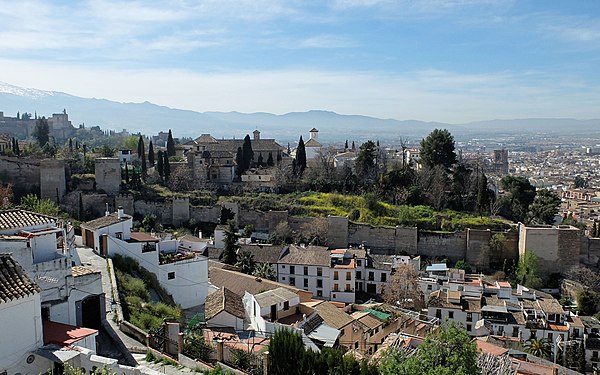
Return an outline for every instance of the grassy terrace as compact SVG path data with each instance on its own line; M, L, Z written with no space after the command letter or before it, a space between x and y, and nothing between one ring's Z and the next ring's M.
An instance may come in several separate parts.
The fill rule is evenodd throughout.
M175 306L172 300L166 299L167 294L160 286L155 275L140 267L133 259L119 256L114 256L113 261L117 282L122 303L124 318L137 327L147 332L160 327L164 319L181 321L183 315L181 309ZM161 301L152 301L150 290L155 291Z
M380 226L416 226L420 229L451 231L467 228L487 228L498 229L507 227L506 221L449 210L437 212L432 208L427 206L410 206L402 205L398 206L379 201L370 195L356 196L328 193L319 193L307 192L282 195L264 193L237 197L222 197L222 201L232 201L237 202L244 208L264 211L273 210L289 210L291 215L305 217L323 217L328 215L343 216L349 217L351 221Z

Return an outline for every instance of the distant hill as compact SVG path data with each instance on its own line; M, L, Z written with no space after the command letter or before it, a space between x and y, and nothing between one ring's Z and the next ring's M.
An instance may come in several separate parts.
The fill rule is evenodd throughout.
M411 120L382 119L358 115L343 115L328 111L314 110L306 112L294 112L281 115L265 113L213 112L198 112L171 108L150 103L123 103L101 99L79 97L59 92L23 88L0 82L0 110L7 116L15 116L17 112L36 112L40 115L48 116L66 109L75 127L83 122L87 126L100 125L103 129L126 130L151 134L171 128L177 136L195 137L203 133L209 133L218 138L242 137L258 128L264 137L277 139L283 142L296 141L301 134L307 137L309 128L317 127L321 141L330 141L378 139L393 141L403 137L418 139L424 137L435 128L448 128L457 138L516 133L521 134L551 133L556 135L583 134L600 135L600 120L554 119L525 119L480 121L463 124L452 124Z

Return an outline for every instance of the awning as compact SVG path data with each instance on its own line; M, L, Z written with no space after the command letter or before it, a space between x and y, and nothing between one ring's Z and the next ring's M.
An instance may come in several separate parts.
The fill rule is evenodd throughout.
M61 348L55 345L47 345L36 350L35 354L50 360L56 363L65 363L81 354L81 353L75 350L68 348Z

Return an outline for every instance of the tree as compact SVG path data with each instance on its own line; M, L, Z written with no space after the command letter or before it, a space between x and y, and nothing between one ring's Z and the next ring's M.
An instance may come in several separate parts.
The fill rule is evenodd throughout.
M104 157L112 157L114 154L114 149L107 144L104 144L100 149L100 154Z
M227 224L227 228L224 234L224 248L223 252L221 256L223 262L227 264L234 265L237 263L237 252L239 248L238 241L239 236L238 235L235 226L235 220L229 220Z
M588 180L580 176L576 176L574 182L575 187L578 188L587 188L588 186Z
M423 307L423 298L419 290L417 281L418 279L418 272L410 265L405 265L403 264L398 266L392 274L388 283L384 286L383 295L383 299L389 304L403 308L411 309L415 308L418 309Z
M525 222L528 212L529 207L534 201L536 194L535 187L531 184L527 178L523 177L506 176L501 181L501 188L508 194L507 197L502 197L502 201L501 214L506 217L516 222Z
M130 183L129 168L127 161L126 160L124 168L125 170L125 180L126 184L128 184Z
M6 186L2 184L0 184L0 207L6 207L11 205L13 200L14 195L13 192L12 184L7 184Z
M358 155L356 159L356 173L358 177L365 186L368 186L374 182L376 177L376 165L377 149L375 143L370 140L360 146Z
M269 374L284 375L300 375L313 373L311 364L307 360L306 350L303 342L302 337L299 333L279 328L271 338L269 344Z
M261 278L261 279L276 280L276 277L275 272L273 268L270 264L266 263L258 263L257 265L256 263L254 270L252 274L253 276Z
M240 271L246 274L252 274L254 270L255 266L254 256L251 252L247 251L241 251L238 256L235 265Z
M259 155L257 161L257 165L260 167L262 167L264 163L264 159L263 158L262 153L259 153Z
M49 199L39 199L35 194L29 194L21 198L20 206L27 210L54 217L58 215L60 211L58 205L53 201Z
M549 343L543 338L533 338L529 339L525 347L525 351L528 353L541 358L546 358L544 359L550 358L551 353L551 349Z
M142 172L145 175L147 173L147 169L145 153L145 148L143 138L142 134L141 136L140 134L137 147L137 151L138 155L141 160Z
M464 270L466 274L468 274L472 273L472 269L471 265L470 265L463 260L461 259L456 262L454 268Z
M454 321L450 321L427 337L419 346L413 355L409 355L398 349L389 349L379 366L380 374L385 375L411 375L415 374L428 375L474 375L479 373L477 362L478 355L476 345L464 328Z
M155 157L152 139L149 143L148 156L148 160L150 167L154 167L155 163Z
M283 221L276 225L275 229L270 234L269 238L269 242L276 244L291 244L294 240L293 236L293 232L287 221Z
M559 208L561 201L560 197L546 189L542 189L536 193L533 203L529 207L530 215L534 223L541 224L553 224Z
M274 166L274 161L272 153L273 152L269 152L267 160L267 166Z
M242 147L238 147L236 154L236 159L237 169L236 171L238 176L240 176L243 174L244 170L244 160Z
M40 147L44 147L49 141L49 135L50 131L48 122L46 118L43 117L37 121L33 132L33 136L37 142Z
M539 289L542 285L542 279L538 275L538 269L539 257L532 252L526 250L520 258L518 264L516 272L516 280L519 284L535 289Z
M171 129L169 129L167 143L167 154L170 158L170 156L174 156L176 155L175 144L173 138Z
M346 138L344 148L346 151L348 148L348 141Z
M577 294L577 307L580 315L584 315L589 316L596 314L598 311L598 307L600 304L600 296L596 293L588 289L581 289Z
M486 175L481 170L481 174L478 179L477 196L477 200L476 204L477 211L482 215L484 211L486 211L489 206L490 201L489 197L488 180Z
M421 159L427 167L431 168L438 165L441 165L447 169L457 162L454 139L450 132L446 129L434 129L426 138L421 141L421 148L420 153Z
M295 161L296 159L297 173L298 175L302 175L303 173L306 168L307 163L305 145L305 144L301 135L299 141L296 151L296 156Z
M161 179L163 178L164 172L164 160L163 151L159 150L157 154L157 170Z
M163 153L164 160L163 163L163 172L165 181L168 181L170 177L171 173L170 163L169 160L169 156L166 154L168 153Z
M244 141L242 147L242 157L243 171L247 170L251 167L254 155L250 138L248 134L244 137Z

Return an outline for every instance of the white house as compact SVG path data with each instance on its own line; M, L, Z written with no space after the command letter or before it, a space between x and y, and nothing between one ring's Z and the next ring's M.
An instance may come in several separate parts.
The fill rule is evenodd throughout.
M0 247L4 253L9 253L22 266L25 271L38 285L41 289L40 295L43 316L53 321L76 326L86 326L92 328L99 328L101 320L104 316L104 309L105 305L100 273L84 267L78 268L71 267L77 260L73 257L72 244L72 228L67 225L67 230L57 226L54 219L47 216L22 210L0 211L0 243Z
M8 374L23 373L36 373L47 370L40 368L39 363L35 363L35 356L30 357L35 350L43 345L43 331L41 315L41 301L40 294L41 290L37 284L31 280L21 267L10 255L0 254L0 321L3 327L0 337L0 371Z
M245 309L242 301L242 297L238 295L226 288L222 287L222 288L208 295L205 302L205 319L209 328L215 327L216 328L230 327L236 330L244 330Z
M131 216L124 214L120 207L118 212L82 224L82 236L92 240L95 249L99 249L101 255L110 256L119 255L135 259L141 267L155 274L160 284L173 298L175 302L185 309L204 304L208 291L208 258L200 254L205 250L206 244L202 242L171 240L163 241L149 234L131 231L132 225Z

